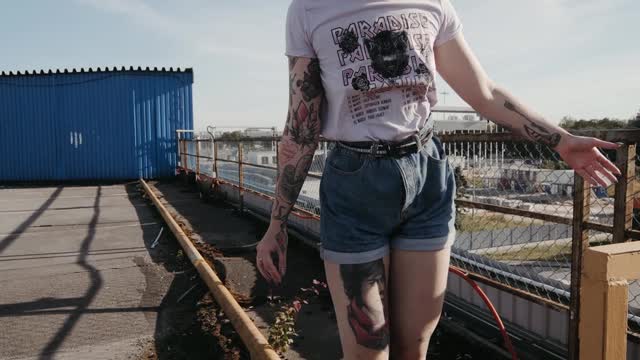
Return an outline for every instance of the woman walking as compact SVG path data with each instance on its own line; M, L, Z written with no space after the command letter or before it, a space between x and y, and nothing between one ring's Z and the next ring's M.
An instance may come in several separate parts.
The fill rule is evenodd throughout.
M258 246L257 267L266 280L279 284L286 271L287 232L286 222L308 172L321 135L338 143L327 159L320 188L322 257L335 310L345 359L425 359L430 338L439 320L444 298L451 246L455 238L454 175L440 142L433 134L431 110L438 100L434 78L437 71L464 100L483 116L526 137L555 149L566 163L590 183L603 185L616 181L619 171L597 148L615 149L618 145L596 139L574 136L548 121L489 79L464 39L459 19L449 0L293 0L287 15L286 30L286 53L289 58L289 106L286 127L280 144L279 175L269 228Z

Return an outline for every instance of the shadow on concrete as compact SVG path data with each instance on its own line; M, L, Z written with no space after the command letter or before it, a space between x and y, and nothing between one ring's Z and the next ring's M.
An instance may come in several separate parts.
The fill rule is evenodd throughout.
M0 241L0 255L13 243L35 222L50 206L58 197L62 191L64 187L58 186L57 188L41 206L36 210L21 224Z
M153 355L144 354L144 359L172 360L177 359L223 359L224 355L221 351L213 334L204 330L199 322L198 313L204 306L201 304L208 292L206 285L201 281L195 269L183 253L179 244L151 203L145 207L135 207L137 215L141 220L152 217L165 228L158 239L158 228L152 228L142 225L144 243L152 262L163 267L166 272L173 274L171 282L164 294L160 304L156 306L154 338ZM144 275L146 284L144 291L141 297L140 309L152 307L149 302L158 290L160 280L158 272L145 265L143 259L137 257L135 261ZM125 187L131 202L142 200L141 193L136 184L130 184ZM157 237L159 244L151 248Z
M96 268L86 262L92 242L95 238L96 230L100 214L100 200L102 189L100 185L97 190L93 207L94 211L93 217L88 225L88 232L81 245L76 263L89 273L90 280L90 284L83 297L76 300L75 309L74 308L62 326L50 340L40 353L39 359L51 359L55 353L60 347L89 306L95 298L103 284L102 276Z

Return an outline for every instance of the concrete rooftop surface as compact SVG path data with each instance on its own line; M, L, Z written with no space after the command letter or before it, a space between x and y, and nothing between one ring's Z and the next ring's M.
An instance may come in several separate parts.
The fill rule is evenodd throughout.
M135 190L135 185L22 188L0 188L0 359L129 359L156 332L158 310L173 276L171 272L153 262L147 249L157 236L163 224Z

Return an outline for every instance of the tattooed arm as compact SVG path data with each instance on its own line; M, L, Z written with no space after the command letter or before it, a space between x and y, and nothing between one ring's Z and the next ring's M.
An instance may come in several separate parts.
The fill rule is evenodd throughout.
M599 152L598 147L614 149L619 145L597 139L572 135L565 130L549 121L519 101L506 90L494 84L486 74L462 35L460 34L453 39L436 48L435 53L436 66L439 72L448 84L471 106L485 117L520 134L530 140L544 144L556 150L565 162L587 181L593 184L608 185L606 179L612 182L617 182L615 175L620 175L620 171L604 156Z
M321 82L319 62L315 59L290 57L289 62L289 106L287 120L279 148L279 176L277 181L276 194L272 209L270 226L257 248L257 266L264 278L270 282L280 284L286 269L287 232L286 221L295 203L310 168L319 140L321 129L319 115L319 110L324 97L324 92ZM277 269L274 263L274 254L277 261Z

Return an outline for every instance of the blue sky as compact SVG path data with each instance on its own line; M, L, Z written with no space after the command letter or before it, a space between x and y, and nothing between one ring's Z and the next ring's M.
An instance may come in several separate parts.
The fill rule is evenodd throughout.
M0 70L20 70L116 66L194 67L194 108L196 127L201 128L209 124L220 126L283 126L287 102L287 68L284 54L284 19L289 0L186 0L182 1L152 0L7 0L0 15ZM548 118L555 121L566 115L585 118L600 117L630 118L640 107L640 52L637 16L640 12L640 1L634 0L452 0L465 26L465 36L491 77ZM462 104L456 96L448 95L446 105ZM441 81L440 90L448 89Z

